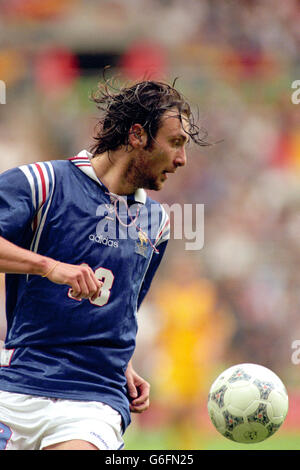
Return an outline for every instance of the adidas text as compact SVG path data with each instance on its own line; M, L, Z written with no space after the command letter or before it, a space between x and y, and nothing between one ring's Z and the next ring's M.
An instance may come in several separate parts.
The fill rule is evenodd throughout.
M112 240L107 237L103 237L103 235L98 235L90 234L89 236L89 240L93 242L95 242L105 246L113 247L114 248L118 248L119 246L119 245L118 241Z

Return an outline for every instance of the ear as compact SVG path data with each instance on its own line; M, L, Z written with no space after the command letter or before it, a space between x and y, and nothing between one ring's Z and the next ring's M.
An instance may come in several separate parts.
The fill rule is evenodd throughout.
M128 139L129 144L134 148L143 147L146 145L147 141L147 134L141 124L134 124L130 129Z

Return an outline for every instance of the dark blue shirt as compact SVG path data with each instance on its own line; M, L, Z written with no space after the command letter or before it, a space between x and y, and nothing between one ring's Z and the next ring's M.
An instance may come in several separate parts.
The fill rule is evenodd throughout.
M103 283L100 295L95 301L73 299L69 286L56 284L41 276L6 274L6 300L7 334L1 357L0 378L0 389L13 392L79 400L91 400L104 402L121 413L124 430L130 421L129 404L126 385L125 371L134 351L137 328L137 311L149 288L164 253L169 235L169 219L162 205L149 198L143 189L122 198L110 193L97 177L90 162L90 153L83 151L72 159L36 163L9 170L0 175L0 235L19 246L62 262L74 264L88 264Z

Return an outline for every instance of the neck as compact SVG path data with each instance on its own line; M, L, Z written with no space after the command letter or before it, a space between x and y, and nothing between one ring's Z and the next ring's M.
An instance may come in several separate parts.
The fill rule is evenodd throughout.
M134 193L138 189L135 185L128 181L127 175L130 162L130 159L125 156L123 152L114 151L116 152L106 152L91 159L91 163L96 174L96 175L107 188L111 192L120 195L126 195Z

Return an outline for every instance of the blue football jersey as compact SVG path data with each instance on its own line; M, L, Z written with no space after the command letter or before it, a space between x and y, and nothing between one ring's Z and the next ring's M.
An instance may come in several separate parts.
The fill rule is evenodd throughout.
M134 194L122 197L110 193L97 177L90 162L91 155L86 151L82 151L72 159L35 163L8 170L0 176L0 235L19 246L65 263L89 265L103 284L100 295L95 301L73 299L69 286L56 284L41 276L13 274L6 274L6 300L7 334L1 356L0 379L0 389L13 392L68 399L101 401L119 411L123 419L124 430L130 421L129 403L126 384L125 371L134 351L137 328L137 311L148 290L164 253L169 236L169 218L162 205L148 197L142 188Z

